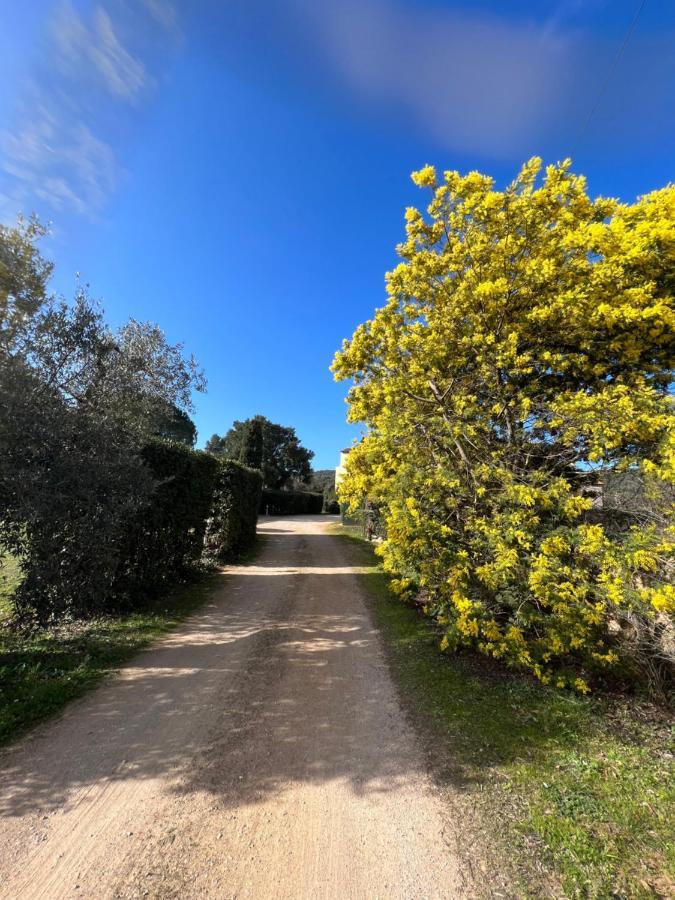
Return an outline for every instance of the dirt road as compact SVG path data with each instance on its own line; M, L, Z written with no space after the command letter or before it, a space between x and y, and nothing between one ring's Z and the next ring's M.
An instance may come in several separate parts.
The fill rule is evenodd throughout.
M171 636L135 658L125 669L0 757L0 898L262 898L448 898L472 896L471 882L453 850L455 828L426 775L416 738L404 720L346 548L326 531L326 519L305 517L264 523L265 548L254 565L227 568L211 602Z

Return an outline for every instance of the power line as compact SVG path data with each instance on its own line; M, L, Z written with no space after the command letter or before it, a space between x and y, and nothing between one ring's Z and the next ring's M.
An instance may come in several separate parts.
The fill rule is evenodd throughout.
M610 66L597 94L596 98L577 139L577 145L583 139L594 116L598 109L611 80L624 53L629 43L641 14L646 4L646 0L641 0L622 42Z

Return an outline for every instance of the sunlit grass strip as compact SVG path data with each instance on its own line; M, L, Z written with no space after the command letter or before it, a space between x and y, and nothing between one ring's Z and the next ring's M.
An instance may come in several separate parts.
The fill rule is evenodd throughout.
M0 556L0 627L2 622L10 618L12 611L11 598L21 579L21 574L18 562L15 557L8 555Z

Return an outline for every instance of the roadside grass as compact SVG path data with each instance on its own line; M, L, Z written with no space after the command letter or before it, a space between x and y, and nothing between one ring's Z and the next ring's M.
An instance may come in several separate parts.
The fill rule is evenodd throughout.
M432 770L440 783L446 782L467 809L467 829L479 831L489 840L495 860L487 865L504 866L520 897L615 898L675 897L675 781L673 769L672 717L645 702L616 697L581 697L551 689L472 657L442 655L434 625L390 594L386 575L378 568L370 574L362 575L401 696L424 741ZM372 546L337 527L332 530L348 543L361 564L378 564Z
M5 555L0 555L0 628L10 617L12 612L11 601L11 597L19 583L21 577L18 562L15 557L5 553Z
M331 532L363 540L364 538L364 525L358 524L341 525L337 523L331 527Z
M181 585L140 609L114 616L107 616L84 622L75 622L27 634L8 628L8 615L11 610L8 585L0 599L0 745L15 739L38 722L58 712L71 700L81 695L94 686L107 674L124 663L138 651L173 628L207 601L216 584L217 576L205 575L196 581Z

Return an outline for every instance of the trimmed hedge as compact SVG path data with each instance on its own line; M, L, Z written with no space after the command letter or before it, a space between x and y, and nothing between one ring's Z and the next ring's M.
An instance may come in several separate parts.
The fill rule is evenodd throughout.
M195 451L182 444L156 440L147 445L140 451L144 462L158 483L148 503L128 526L121 548L113 593L117 597L136 598L153 592L169 581L182 578L198 567L203 555L205 535L219 479L219 462L201 451Z
M260 514L282 515L320 514L323 510L323 494L297 491L288 491L272 489L265 489L262 493L260 504Z
M142 457L158 483L149 504L130 526L121 550L114 595L133 599L151 594L170 581L187 577L203 563L221 562L235 558L251 547L255 541L262 480L260 473L231 461L222 461L201 451L195 451L181 444L156 440L143 448Z
M213 499L211 515L206 533L205 550L207 557L221 562L238 557L253 545L256 537L257 520L262 488L262 476L260 472L246 467L233 461L216 459L218 467L218 474Z
M10 550L19 561L21 581L12 598L13 615L24 626L54 624L68 617L87 617L101 613L115 606L118 599L114 594L122 547L126 542L130 524L152 503L156 480L127 435L115 434L116 427L112 421L101 422L87 415L77 416L65 406L59 412L61 419L58 429L42 428L54 411L47 413L44 422L30 418L24 449L16 446L12 452L17 471L25 470L15 482L4 478L2 486L3 550ZM25 451L25 459L18 458Z
M112 609L139 604L169 584L193 574L202 565L238 557L254 543L262 485L262 474L230 461L222 461L202 451L195 451L183 444L156 439L143 446L138 455L130 456L112 481L107 470L101 475L96 468L97 458L92 458L92 483L99 493L92 492L86 505L76 493L66 495L65 509L55 504L52 518L43 524L41 533L33 528L22 565L24 580L13 604L23 621L59 622L66 614L86 618Z

